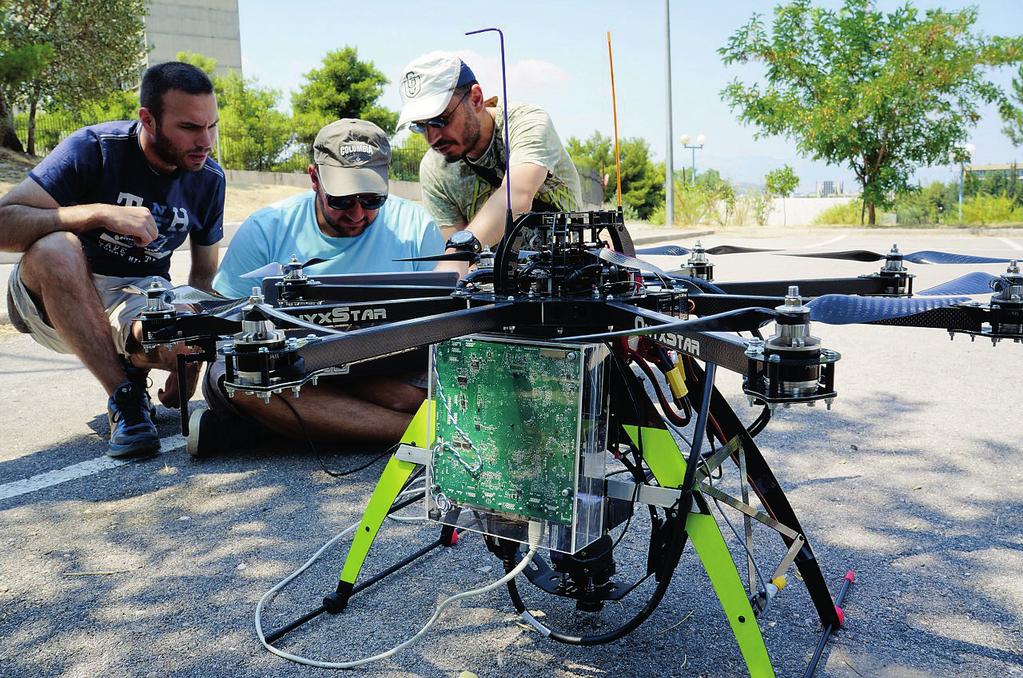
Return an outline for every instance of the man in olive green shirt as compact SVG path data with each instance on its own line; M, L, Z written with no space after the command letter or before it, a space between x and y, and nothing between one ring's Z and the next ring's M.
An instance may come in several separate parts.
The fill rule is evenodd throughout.
M435 53L418 58L405 68L399 83L403 104L398 126L408 125L413 132L422 133L431 147L421 161L420 178L425 206L446 235L468 228L484 246L494 246L503 236L507 206L505 166L504 111L499 107L487 107L482 90L468 66L459 58ZM510 158L511 210L516 214L528 211L578 211L582 204L579 176L548 115L542 109L526 104L510 104L508 111Z

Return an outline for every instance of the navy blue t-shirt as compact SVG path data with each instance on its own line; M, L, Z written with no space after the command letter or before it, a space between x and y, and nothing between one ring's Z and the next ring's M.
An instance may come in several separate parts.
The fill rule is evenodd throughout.
M61 206L99 203L146 207L151 211L159 231L157 239L144 247L138 247L130 237L99 228L78 234L86 256L94 273L129 277L159 275L169 279L170 254L190 235L193 241L201 245L212 245L222 239L225 180L223 171L211 158L207 159L202 169L196 172L177 170L169 174L160 174L147 163L139 142L140 123L136 121L117 121L82 128L63 141L28 174Z

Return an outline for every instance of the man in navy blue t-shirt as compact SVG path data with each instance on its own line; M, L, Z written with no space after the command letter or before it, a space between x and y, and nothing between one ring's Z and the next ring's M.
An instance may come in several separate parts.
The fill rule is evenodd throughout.
M138 323L132 323L146 300L121 289L126 285L146 288L152 278L169 280L170 254L189 237L191 250L190 285L209 290L217 265L216 244L222 237L225 179L221 168L209 157L219 116L211 81L202 71L186 63L170 62L150 67L142 77L139 120L106 123L80 129L54 149L22 182L0 200L0 250L24 253L10 277L8 306L12 321L45 347L77 355L107 391L111 436L108 454L120 457L158 452L160 439L152 422L145 387L145 372L152 367L172 371L159 395L166 406L176 404L180 388L190 395L196 383L178 384L174 369L177 354L165 351L142 352Z

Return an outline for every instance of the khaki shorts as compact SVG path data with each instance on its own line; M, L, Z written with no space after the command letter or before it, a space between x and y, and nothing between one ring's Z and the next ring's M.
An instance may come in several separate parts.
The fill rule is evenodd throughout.
M132 321L138 316L146 304L146 296L121 290L122 286L131 285L146 290L152 281L158 281L166 288L169 284L167 280L159 276L137 277L122 277L93 274L93 283L109 318L114 346L119 353L127 355L125 347L131 330ZM54 351L67 354L73 353L54 328L43 319L41 312L20 279L20 266L15 264L9 279L9 290L13 308L8 309L14 325L19 318L37 343Z

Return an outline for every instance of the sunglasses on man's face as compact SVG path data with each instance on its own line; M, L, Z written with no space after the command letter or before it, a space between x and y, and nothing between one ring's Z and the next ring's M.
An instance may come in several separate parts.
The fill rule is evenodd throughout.
M421 134L425 134L428 127L439 129L445 128L449 123L455 112L471 91L471 89L466 91L451 110L428 120L416 121L409 123L409 129L414 133Z
M325 193L327 206L333 210L344 211L351 209L357 201L364 210L375 210L380 208L384 204L388 197L386 194L382 195L373 194L348 196L330 196Z

